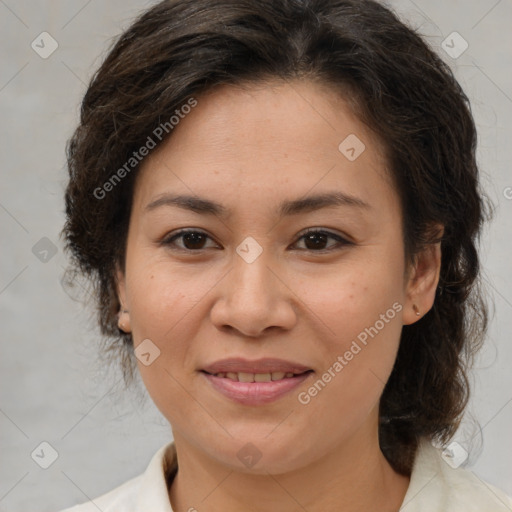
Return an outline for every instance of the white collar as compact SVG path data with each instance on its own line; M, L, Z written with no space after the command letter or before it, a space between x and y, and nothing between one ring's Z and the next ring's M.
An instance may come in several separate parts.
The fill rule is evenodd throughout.
M512 499L500 490L484 482L471 472L462 468L454 469L441 457L441 452L426 439L422 439L418 446L409 486L399 512L431 512L435 510L454 512L482 511L489 512L504 512L512 510ZM139 483L136 496L137 510L150 510L154 512L173 512L168 495L168 487L177 470L177 461L175 445L171 442L161 447L153 457L144 474L137 479Z
M137 510L145 510L155 512L173 512L169 499L168 488L168 474L173 478L177 470L177 460L174 442L171 442L160 448L152 458L147 468L140 481L139 491L137 497Z

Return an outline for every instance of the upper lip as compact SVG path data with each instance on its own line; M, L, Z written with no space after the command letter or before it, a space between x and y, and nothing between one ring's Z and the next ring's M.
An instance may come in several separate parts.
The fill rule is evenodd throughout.
M296 362L273 358L263 358L255 360L249 360L242 358L229 358L216 361L203 368L202 371L212 374L227 372L239 373L239 372L259 374L260 373L268 373L279 372L300 374L312 369Z

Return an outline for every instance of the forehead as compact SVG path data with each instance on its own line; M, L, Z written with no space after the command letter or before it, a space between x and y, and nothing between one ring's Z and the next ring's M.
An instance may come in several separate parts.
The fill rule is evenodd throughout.
M162 143L143 161L136 185L136 201L146 203L156 195L169 192L191 195L237 198L259 204L263 200L276 201L284 196L305 196L309 191L324 192L333 189L379 202L394 192L386 165L383 148L376 136L352 114L347 103L340 94L325 86L309 82L299 81L252 85L244 87L223 85L197 97L197 106L181 119L169 138Z
M326 85L305 81L285 82L277 81L264 84L224 85L216 87L197 98L197 106L178 123L170 137L159 149L165 151L184 150L180 153L199 147L213 154L241 158L247 153L259 152L262 157L283 157L303 161L305 157L314 157L320 152L335 158L339 157L339 144L346 136L353 134L373 146L379 145L377 138L352 114L345 98ZM236 155L230 154L235 149Z

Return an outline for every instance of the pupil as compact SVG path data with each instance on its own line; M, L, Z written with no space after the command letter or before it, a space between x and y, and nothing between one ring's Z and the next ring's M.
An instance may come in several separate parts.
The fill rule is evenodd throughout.
M306 242L306 246L310 249L318 249L320 245L325 244L326 235L319 233L321 234L313 234L315 233L307 235L305 240ZM315 243L311 244L313 245L312 247L308 245L308 241L313 241L316 239L317 241L319 238L323 239L319 242L321 244Z
M184 238L185 246L187 246L187 248L192 248L199 249L203 247L197 247L195 244L199 244L199 246L201 246L201 239L203 235L199 233L185 233ZM202 240L204 243L204 239ZM192 247L188 246L192 245Z

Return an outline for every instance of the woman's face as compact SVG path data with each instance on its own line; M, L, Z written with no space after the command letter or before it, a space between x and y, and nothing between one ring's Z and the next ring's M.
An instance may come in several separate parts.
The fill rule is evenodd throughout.
M279 83L245 89L223 86L197 98L197 106L179 122L170 139L146 157L136 183L129 229L124 273L119 272L120 296L134 340L141 376L154 402L171 424L176 439L229 466L248 471L284 472L305 466L339 446L376 433L379 399L396 357L402 325L417 320L412 309L413 301L424 311L431 306L435 286L412 300L412 282L406 281L399 199L387 172L383 153L374 136L351 114L345 103L329 90L308 82ZM177 235L183 229L196 233Z

